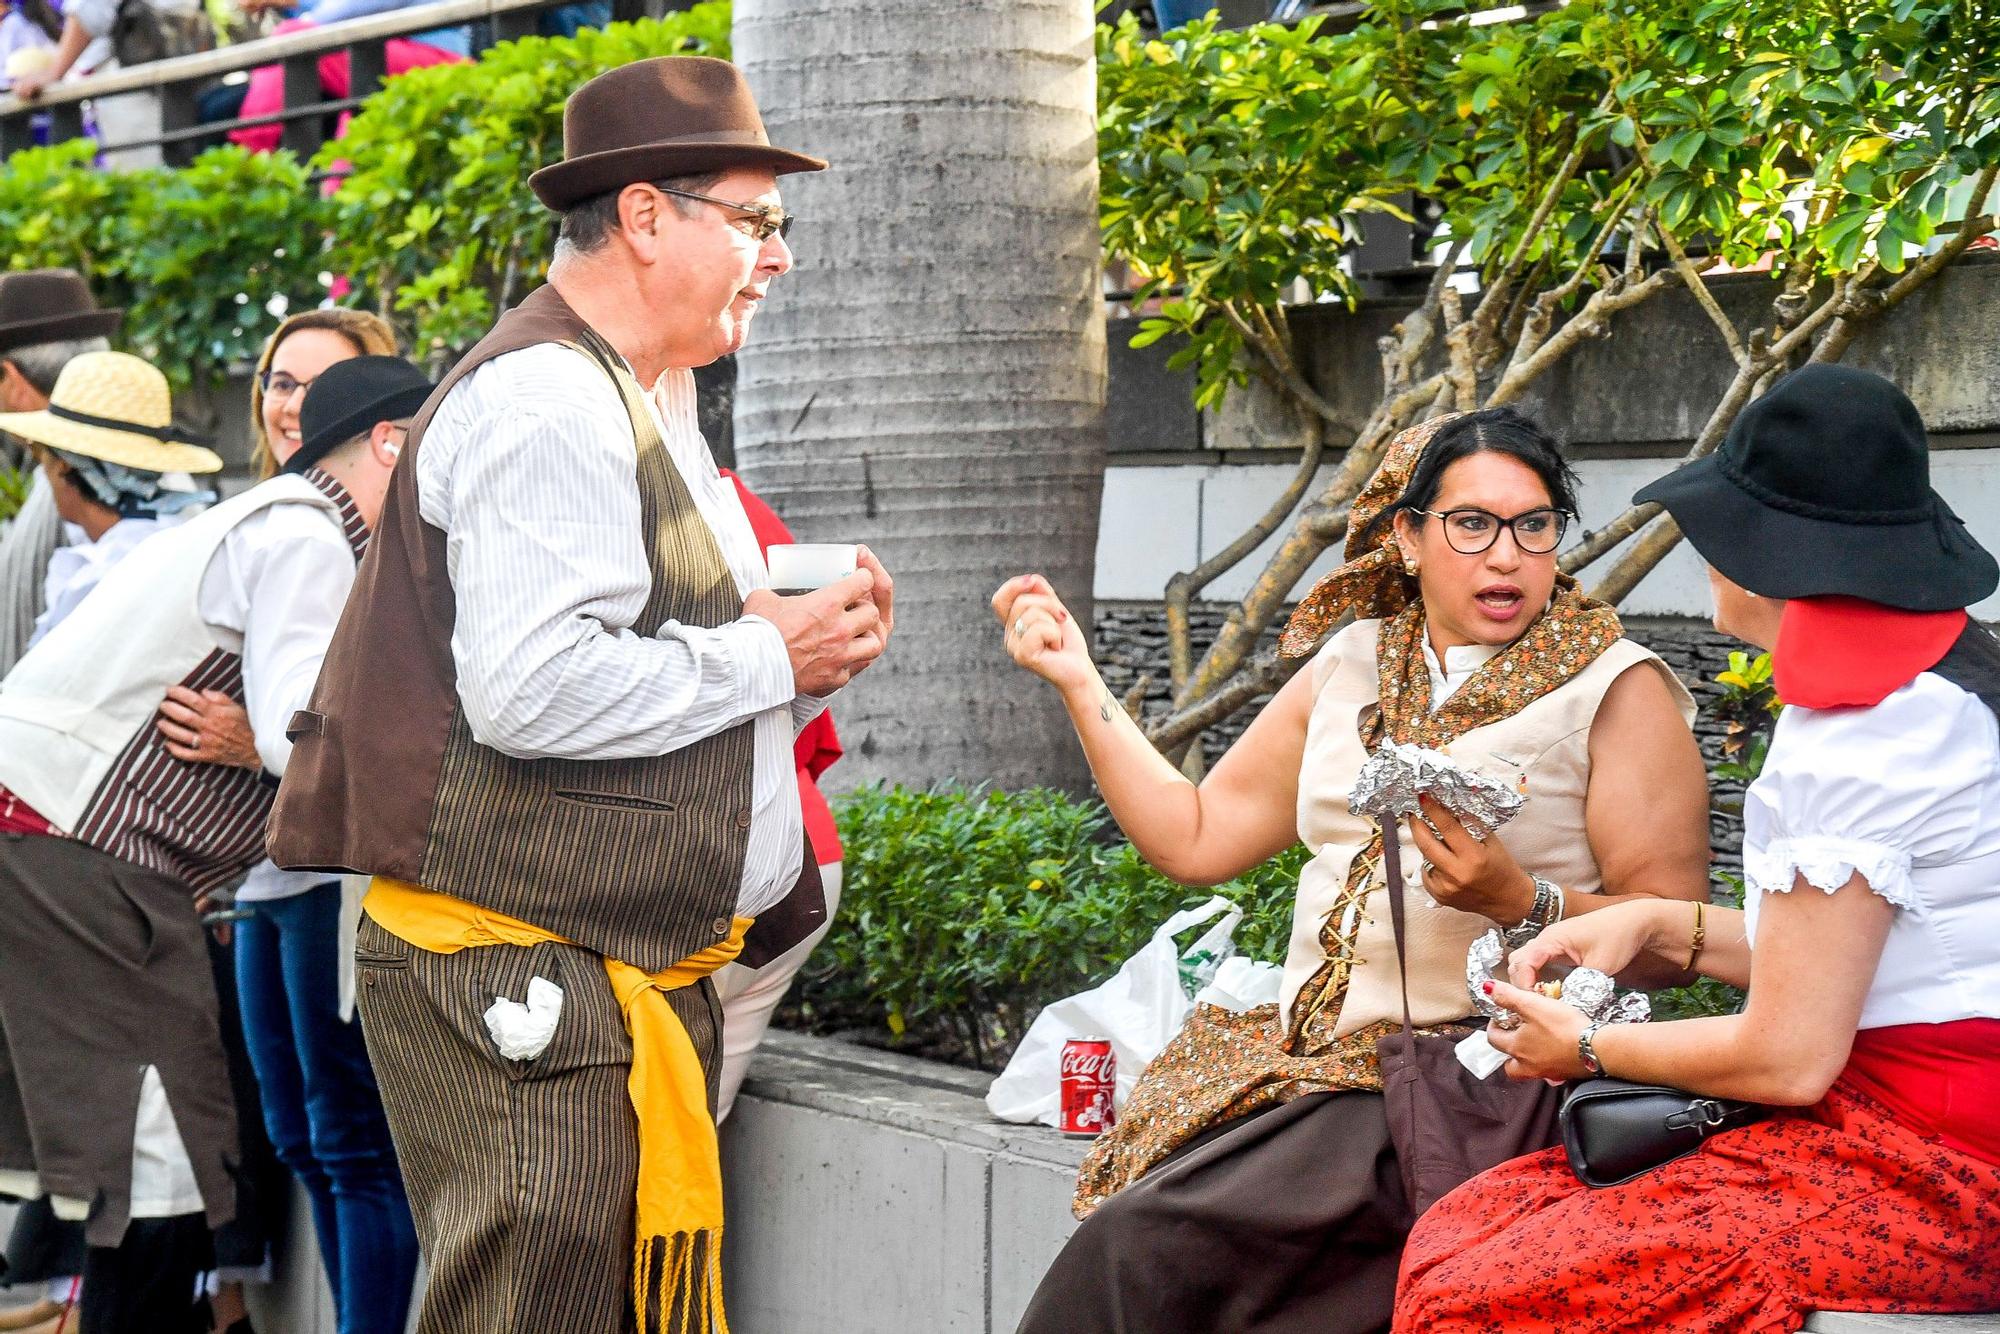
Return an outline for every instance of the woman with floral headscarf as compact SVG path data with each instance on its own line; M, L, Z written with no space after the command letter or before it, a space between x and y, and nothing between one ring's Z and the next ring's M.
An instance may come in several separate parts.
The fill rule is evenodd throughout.
M1388 1327L1402 1242L1414 1220L1384 1110L1376 1041L1402 1029L1403 1006L1377 826L1349 809L1347 796L1362 764L1383 739L1430 746L1527 794L1521 813L1495 836L1478 841L1441 806L1426 807L1442 838L1419 822L1399 830L1408 924L1408 1004L1420 1033L1464 1033L1474 1012L1464 980L1467 945L1493 926L1519 931L1635 897L1704 898L1708 855L1705 775L1689 729L1693 703L1662 662L1623 636L1617 616L1556 570L1555 551L1574 509L1574 477L1546 433L1519 413L1500 408L1426 422L1399 435L1352 513L1346 564L1316 585L1285 630L1283 653L1309 659L1198 787L1157 754L1101 682L1081 634L1045 579L1023 575L993 598L1014 660L1060 687L1104 798L1139 851L1160 870L1190 885L1222 882L1301 840L1315 854L1301 875L1280 1003L1237 1014L1202 1005L1142 1078L1118 1124L1095 1144L1080 1176L1075 1208L1086 1219L1044 1280L1021 1325L1024 1334L1137 1334L1154 1331L1373 1331Z

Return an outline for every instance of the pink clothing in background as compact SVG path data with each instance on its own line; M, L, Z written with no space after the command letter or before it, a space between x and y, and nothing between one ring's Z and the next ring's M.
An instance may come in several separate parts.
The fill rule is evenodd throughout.
M284 75L282 65L274 64L253 70L240 115L245 118L276 114L284 109ZM386 73L391 76L419 68L462 61L462 57L430 45L403 38L390 39L385 46ZM321 94L330 99L345 99L351 95L349 60L345 50L321 56L318 65ZM276 122L229 131L231 141L257 152L274 151L281 143L282 127ZM288 20L275 26L273 34L296 31L316 26L307 20ZM343 133L352 113L343 112L338 129Z

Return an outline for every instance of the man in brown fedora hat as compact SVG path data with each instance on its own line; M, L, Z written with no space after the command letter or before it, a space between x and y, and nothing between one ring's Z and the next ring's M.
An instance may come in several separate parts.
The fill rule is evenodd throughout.
M0 273L0 413L31 412L45 408L59 373L75 355L108 349L107 337L118 329L123 311L98 309L82 276L66 268ZM45 609L43 594L50 558L61 542L62 529L55 496L38 466L31 471L29 491L20 512L0 527L0 674L5 674L25 649L37 619Z
M721 60L666 56L612 70L575 92L565 110L565 158L530 178L541 201L563 216L548 285L532 294L456 367L414 422L377 537L295 738L272 829L272 856L284 866L350 869L373 876L357 947L361 1011L431 1274L419 1325L424 1334L721 1329L721 1187L714 1132L719 1011L709 974L732 959L767 962L810 933L826 915L795 786L794 731L881 652L891 630L892 584L871 554L845 579L802 597L774 595L743 507L698 434L691 371L739 348L771 282L791 268L778 176L826 164L770 145L742 75Z

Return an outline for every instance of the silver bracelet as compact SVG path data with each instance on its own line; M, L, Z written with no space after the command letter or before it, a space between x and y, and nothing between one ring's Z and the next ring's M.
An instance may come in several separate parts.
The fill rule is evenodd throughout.
M1535 890L1533 903L1526 917L1513 928L1504 928L1502 934L1503 942L1509 950L1525 944L1549 926L1561 920L1566 909L1565 897L1559 886L1541 876L1530 873Z

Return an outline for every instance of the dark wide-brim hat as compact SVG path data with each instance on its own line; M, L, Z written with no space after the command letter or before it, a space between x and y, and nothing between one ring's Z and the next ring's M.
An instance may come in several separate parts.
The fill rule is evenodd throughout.
M708 57L664 56L633 62L592 78L568 98L564 113L564 159L532 173L528 183L545 206L560 212L585 199L638 182L752 166L767 167L777 174L824 170L825 160L770 145L748 84L733 63Z
M121 309L99 309L82 276L70 269L39 269L0 274L0 354L16 348L73 339L109 336L117 331L124 315Z
M1917 409L1895 385L1878 375L1841 365L1811 364L1789 375L1742 411L1718 451L1641 489L1634 501L1663 504L1708 564L1748 591L1776 599L1841 594L1911 611L1951 611L1971 606L2000 587L2000 566L1930 485L1928 442Z
M297 474L316 464L335 448L372 429L378 422L403 420L416 414L436 387L416 365L401 357L376 355L351 358L334 363L313 380L300 407L301 446L284 464L283 471Z

